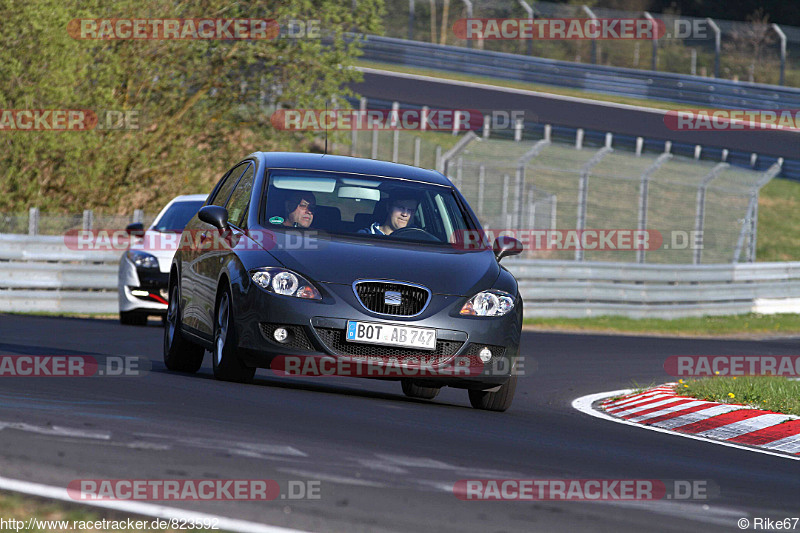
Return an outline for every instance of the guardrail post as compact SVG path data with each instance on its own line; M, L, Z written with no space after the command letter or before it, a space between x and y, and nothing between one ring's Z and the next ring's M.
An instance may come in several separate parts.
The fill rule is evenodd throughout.
M649 180L654 172L658 170L664 163L672 157L671 153L665 152L658 157L642 174L640 180L639 210L638 215L638 229L640 232L646 230L647 224L647 209ZM637 249L637 263L645 263L645 249Z
M592 37L591 42L591 63L596 65L597 61L597 46L596 39ZM597 20L597 17L589 7L583 4L582 8L585 13L593 20Z
M787 38L785 34L777 24L773 23L771 27L776 33L780 40L780 68L779 85L784 85L785 81L786 50L787 44Z
M29 235L34 236L39 234L39 225L40 213L38 207L32 207L29 209L28 232Z
M698 188L696 206L695 229L695 238L697 239L693 244L694 248L693 253L693 264L700 264L702 260L703 239L706 193L707 188L711 181L717 177L721 171L729 167L729 164L723 162L716 165L702 180Z
M522 119L517 119L515 120L514 129L514 138L515 142L520 142L522 139L523 127L523 123Z
M579 235L585 228L588 198L588 181L591 169L603 159L607 154L612 152L613 150L610 146L606 146L593 155L591 159L581 168L580 175L578 197L577 218L576 229ZM584 251L581 246L577 246L575 252L575 261L584 261Z
M82 227L83 230L89 230L93 229L93 210L83 210Z
M132 221L134 223L143 223L144 219L143 209L135 209L133 214Z
M651 22L653 31L652 47L651 70L656 71L658 70L658 46L657 27L656 20L649 12L645 11L644 14L645 18Z
M637 137L636 140L635 150L635 154L637 157L641 156L643 148L644 139L641 137Z
M413 162L414 166L419 167L420 163L421 139L419 136L415 136L414 141L414 149Z
M547 123L544 127L544 140L551 141L552 129L552 125Z
M719 79L720 75L720 66L721 44L721 31L718 25L710 18L706 18L707 22L711 27L715 34L715 50L714 73L714 77Z
M578 128L576 132L576 136L575 147L578 151L582 149L583 140L584 136L584 131L582 128Z

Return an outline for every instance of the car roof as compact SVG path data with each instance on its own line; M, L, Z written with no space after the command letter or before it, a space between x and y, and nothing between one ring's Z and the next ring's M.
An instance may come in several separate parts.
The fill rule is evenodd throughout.
M413 166L383 161L354 157L320 154L289 152L257 152L250 155L262 159L268 168L288 168L308 170L318 170L373 175L378 176L402 178L440 185L452 186L451 182L444 176L435 170L418 168Z

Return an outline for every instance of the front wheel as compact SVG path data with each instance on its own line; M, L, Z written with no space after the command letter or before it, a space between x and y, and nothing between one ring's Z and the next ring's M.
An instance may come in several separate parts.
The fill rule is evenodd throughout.
M234 316L230 291L227 287L223 287L218 298L214 333L213 372L215 377L220 380L238 382L251 382L257 369L245 365L236 352L237 343L234 322Z
M517 375L512 375L508 381L495 392L491 392L476 390L469 390L469 399L472 407L478 409L502 412L508 409L512 403L517 383Z
M170 294L164 330L163 355L165 365L169 370L192 373L196 372L202 365L205 349L193 343L184 338L181 333L181 324L179 308L179 293L177 281L172 281L170 289Z
M432 399L436 397L440 391L440 387L429 387L421 386L410 379L406 378L401 380L402 389L405 395L412 398L425 399Z

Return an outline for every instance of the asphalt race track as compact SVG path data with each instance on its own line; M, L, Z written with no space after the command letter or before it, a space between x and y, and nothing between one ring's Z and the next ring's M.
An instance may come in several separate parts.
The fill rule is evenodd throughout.
M79 478L110 479L275 479L284 491L291 480L320 481L319 500L180 502L168 505L257 522L314 531L727 531L738 531L737 519L745 516L781 519L799 515L800 462L649 431L590 417L571 408L571 400L583 395L669 380L661 365L669 355L731 354L798 354L800 339L755 341L705 340L524 333L525 377L520 381L513 407L502 414L470 409L465 391L446 389L432 403L404 398L399 383L345 378L278 378L261 369L253 386L214 381L209 354L199 374L183 375L166 371L161 360L162 328L153 320L147 328L119 326L115 321L0 315L0 355L92 355L101 361L108 356L139 356L152 360L152 370L142 377L4 377L0 383L0 476L62 487ZM489 478L705 480L719 492L708 501L602 502L460 501L451 490L457 480Z

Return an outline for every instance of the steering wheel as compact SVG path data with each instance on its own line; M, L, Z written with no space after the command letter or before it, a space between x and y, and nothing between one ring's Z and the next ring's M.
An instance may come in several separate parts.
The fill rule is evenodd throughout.
M441 240L432 234L418 227L405 227L394 231L388 236L390 237L404 239L415 239L436 242L441 242Z

